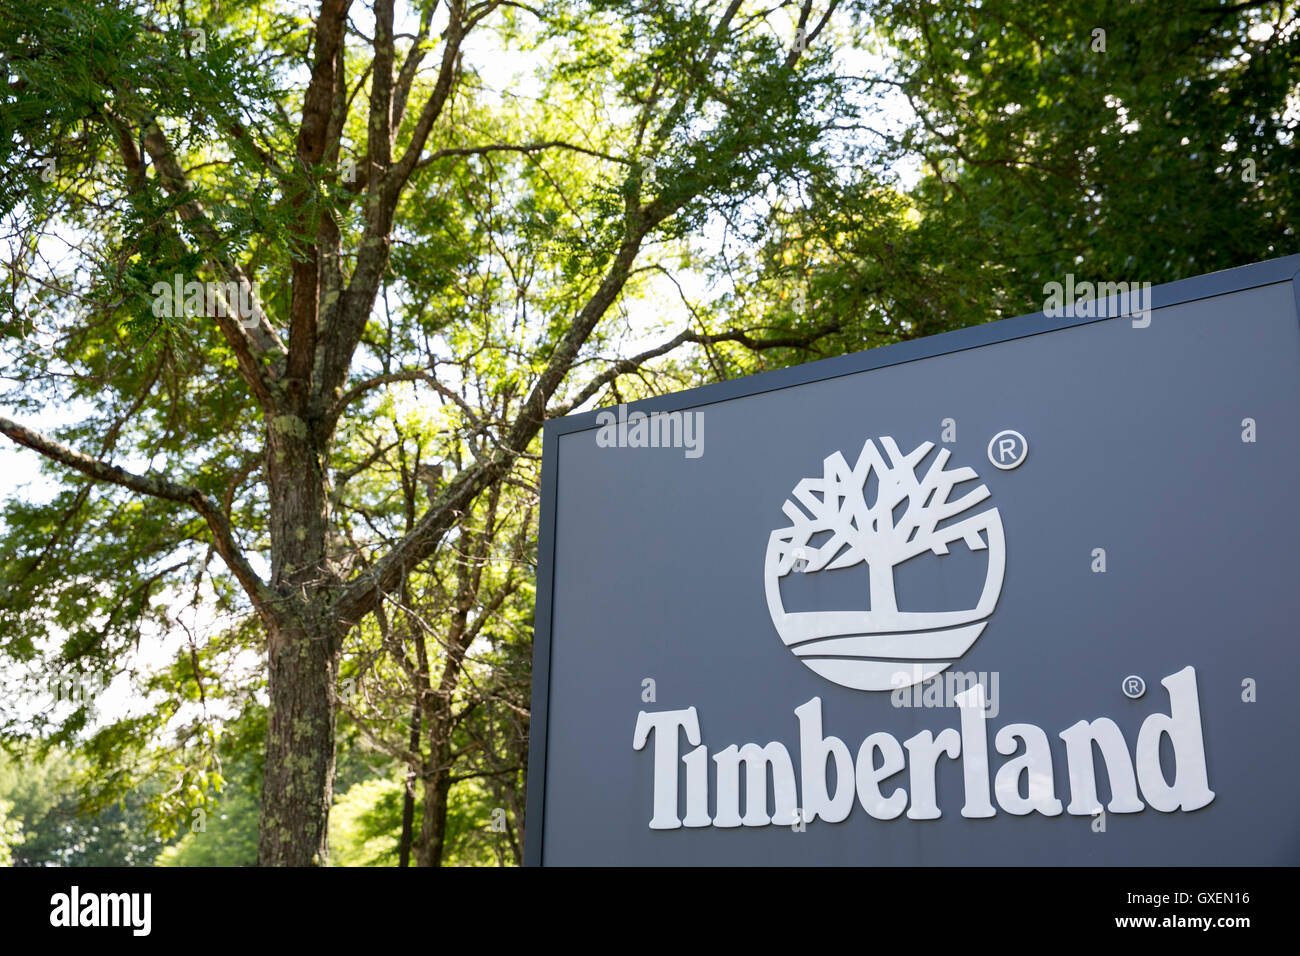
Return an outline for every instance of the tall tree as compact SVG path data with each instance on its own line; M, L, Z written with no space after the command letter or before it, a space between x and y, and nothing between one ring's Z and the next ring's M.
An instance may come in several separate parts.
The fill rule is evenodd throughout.
M859 109L823 40L840 0L788 0L770 5L555 0L538 8L508 0L374 0L373 7L323 0L307 21L294 5L252 0L199 9L185 2L13 3L0 10L0 48L6 64L0 144L6 222L4 355L10 387L0 433L44 457L62 491L51 500L7 502L0 627L15 658L110 671L184 585L221 612L247 612L260 627L268 705L258 858L262 865L306 865L326 860L341 660L346 636L448 541L478 498L508 480L548 417L578 407L685 344L802 350L833 330L834 322L700 319L646 347L628 348L624 327L636 287L682 258L690 235L712 218L851 160L855 150L833 146L835 128ZM363 423L409 384L459 452L443 460L443 479L407 528L369 507L383 496L384 455L365 451ZM488 70L501 55L536 58L531 94L493 89ZM62 419L43 430L18 420L47 408Z
M536 549L534 507L535 488L500 483L487 490L454 528L454 545L443 550L422 573L410 575L375 613L375 628L361 627L354 633L345 673L356 682L343 707L367 744L392 758L407 774L398 865L440 866L448 841L448 810L453 787L470 780L497 798L491 819L481 819L479 827L501 835L504 846L521 851L528 716L528 659L531 643L533 555ZM414 482L403 482L404 493L412 494ZM413 816L418 805L421 815L417 826Z
M1011 316L1043 308L1044 285L1071 273L1088 280L1165 282L1288 254L1300 249L1300 182L1291 174L1300 119L1300 5L1292 0L1186 3L1179 0L1114 0L1071 6L1035 0L932 3L898 0L882 5L882 28L894 52L895 81L919 119L900 137L900 147L923 157L926 177L911 195L924 224L910 250L940 257L950 269L977 262L982 273L977 283L965 282L973 297L987 297L974 286L1000 290L989 306Z

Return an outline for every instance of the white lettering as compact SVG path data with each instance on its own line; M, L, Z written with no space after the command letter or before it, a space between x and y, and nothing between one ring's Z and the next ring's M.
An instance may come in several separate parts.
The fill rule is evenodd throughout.
M941 819L936 787L938 758L961 759L964 793L963 818L989 818L1000 809L1016 816L1061 814L1048 735L1037 725L1013 722L998 730L993 740L998 754L1008 758L990 779L987 693L983 679L955 694L960 729L923 730L901 743L890 733L879 731L867 735L853 760L846 741L825 732L821 697L814 697L793 710L798 726L799 772L782 742L732 744L714 754L716 808L709 818L708 754L695 707L638 715L632 746L639 752L655 733L651 829L757 827L844 821L852 814L854 798L871 819L890 822L905 813L909 820ZM1118 725L1111 719L1080 720L1056 735L1064 742L1070 792L1066 813L1094 818L1094 830L1104 831L1105 812L1135 814L1149 805L1160 812L1193 811L1212 803L1195 670L1189 665L1160 681L1169 695L1169 713L1152 712L1141 725L1133 757ZM101 925L115 918L126 904L88 896L81 906L75 886L71 894L52 896L51 925ZM1103 810L1098 794L1096 752L1101 752L1111 798ZM908 785L882 794L881 783L907 769ZM1160 763L1161 740L1167 737L1172 748L1171 780ZM685 820L679 818L680 763L685 765ZM694 749L681 756L680 733ZM951 680L949 690L962 686L966 676ZM741 766L744 770L744 814L741 803Z

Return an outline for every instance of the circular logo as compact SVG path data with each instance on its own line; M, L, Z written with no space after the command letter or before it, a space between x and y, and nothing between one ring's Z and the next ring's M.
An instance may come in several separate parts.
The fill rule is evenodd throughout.
M1005 568L1005 542L999 509L974 510L990 496L984 485L954 493L954 486L979 478L971 467L946 469L950 453L943 448L930 460L934 444L928 441L904 455L891 437L880 437L879 446L869 438L852 468L838 451L823 461L823 476L801 479L782 509L791 524L771 531L764 566L765 591L770 617L783 642L814 672L839 685L860 690L883 691L917 684L945 670L969 649L985 628L1000 596ZM900 610L897 602L894 573L899 565L928 552L943 560L954 546L987 553L987 572L977 605L968 609ZM781 589L791 576L814 578L819 574L864 564L868 567L861 600L811 611L787 611Z
M1022 434L1013 430L1003 430L994 436L989 443L987 454L990 462L1001 470L1009 470L1019 467L1024 461L1027 456L1028 448L1027 441Z

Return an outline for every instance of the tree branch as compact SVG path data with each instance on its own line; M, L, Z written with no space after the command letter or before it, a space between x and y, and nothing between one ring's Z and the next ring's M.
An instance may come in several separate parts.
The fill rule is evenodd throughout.
M220 254L221 240L200 203L192 197L183 199L176 208L181 218L212 247L211 255L218 270L230 281L238 283L241 289L248 288L254 323L251 327L232 315L217 315L215 320L235 355L243 378L263 406L268 409L273 406L272 391L273 373L261 364L260 357L284 358L288 352L251 292L252 284L242 269L228 258ZM191 191L190 184L156 120L150 118L144 128L143 145L159 171L165 189L173 196L188 196Z
M367 168L369 177L366 197L365 226L358 249L352 277L325 329L325 342L317 360L315 392L316 401L323 404L332 402L343 383L377 296L380 284L389 262L391 229L397 203L432 129L451 93L466 27L463 18L463 0L451 0L448 24L444 34L446 39L439 75L420 113L405 152L393 163L387 151L381 156L375 153L376 145L390 152L392 144L374 141L375 107L372 102L372 135ZM388 79L389 95L383 100L385 116L391 104L391 74ZM372 86L383 86L382 80L372 80Z
M416 164L417 169L424 168L436 160L452 156L479 155L495 152L513 152L529 154L553 148L562 148L612 162L630 166L634 164L631 160L559 140L552 140L538 143L517 145L500 143L475 146L443 148L430 153Z
M268 625L272 623L271 610L272 593L253 569L234 540L232 529L219 504L197 488L176 483L157 476L139 475L83 454L39 433L0 416L0 431L14 442L99 481L114 484L142 494L190 506L205 520L213 536L215 548L243 588L261 617Z
M408 369L379 375L358 383L341 396L330 409L327 416L327 423L331 426L348 406L368 392L383 385L401 382L423 382L457 405L475 427L481 429L484 425L478 413L460 396L437 380L432 373L424 369Z
M302 118L297 139L298 174L303 180L298 189L286 195L286 206L299 212L294 230L291 275L289 348L286 369L287 379L302 389L298 397L304 402L308 393L306 386L314 366L319 313L320 248L316 243L315 230L308 234L317 200L311 178L326 154L328 134L333 116L336 85L343 81L336 71L350 0L324 0L316 25L312 74L304 98ZM377 24L376 45L383 30L386 5L388 27L391 35L392 0L380 0L375 9Z
M841 330L843 323L839 320L833 320L817 327L802 335L793 334L768 338L754 338L750 333L740 330L708 334L685 330L667 342L631 357L617 361L605 371L585 385L572 400L554 410L554 416L564 415L579 407L596 394L606 385L623 375L638 369L647 361L666 354L686 343L711 345L727 341L735 342L753 351L780 348L810 348L818 339Z

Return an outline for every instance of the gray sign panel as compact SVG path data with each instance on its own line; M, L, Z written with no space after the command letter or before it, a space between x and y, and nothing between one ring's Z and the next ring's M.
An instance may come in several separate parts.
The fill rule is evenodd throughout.
M529 863L751 865L1294 864L1300 861L1295 740L1300 738L1300 599L1296 496L1300 493L1300 333L1295 256L1150 289L1145 316L1096 317L1096 302L1054 318L1038 314L547 424L527 834Z

